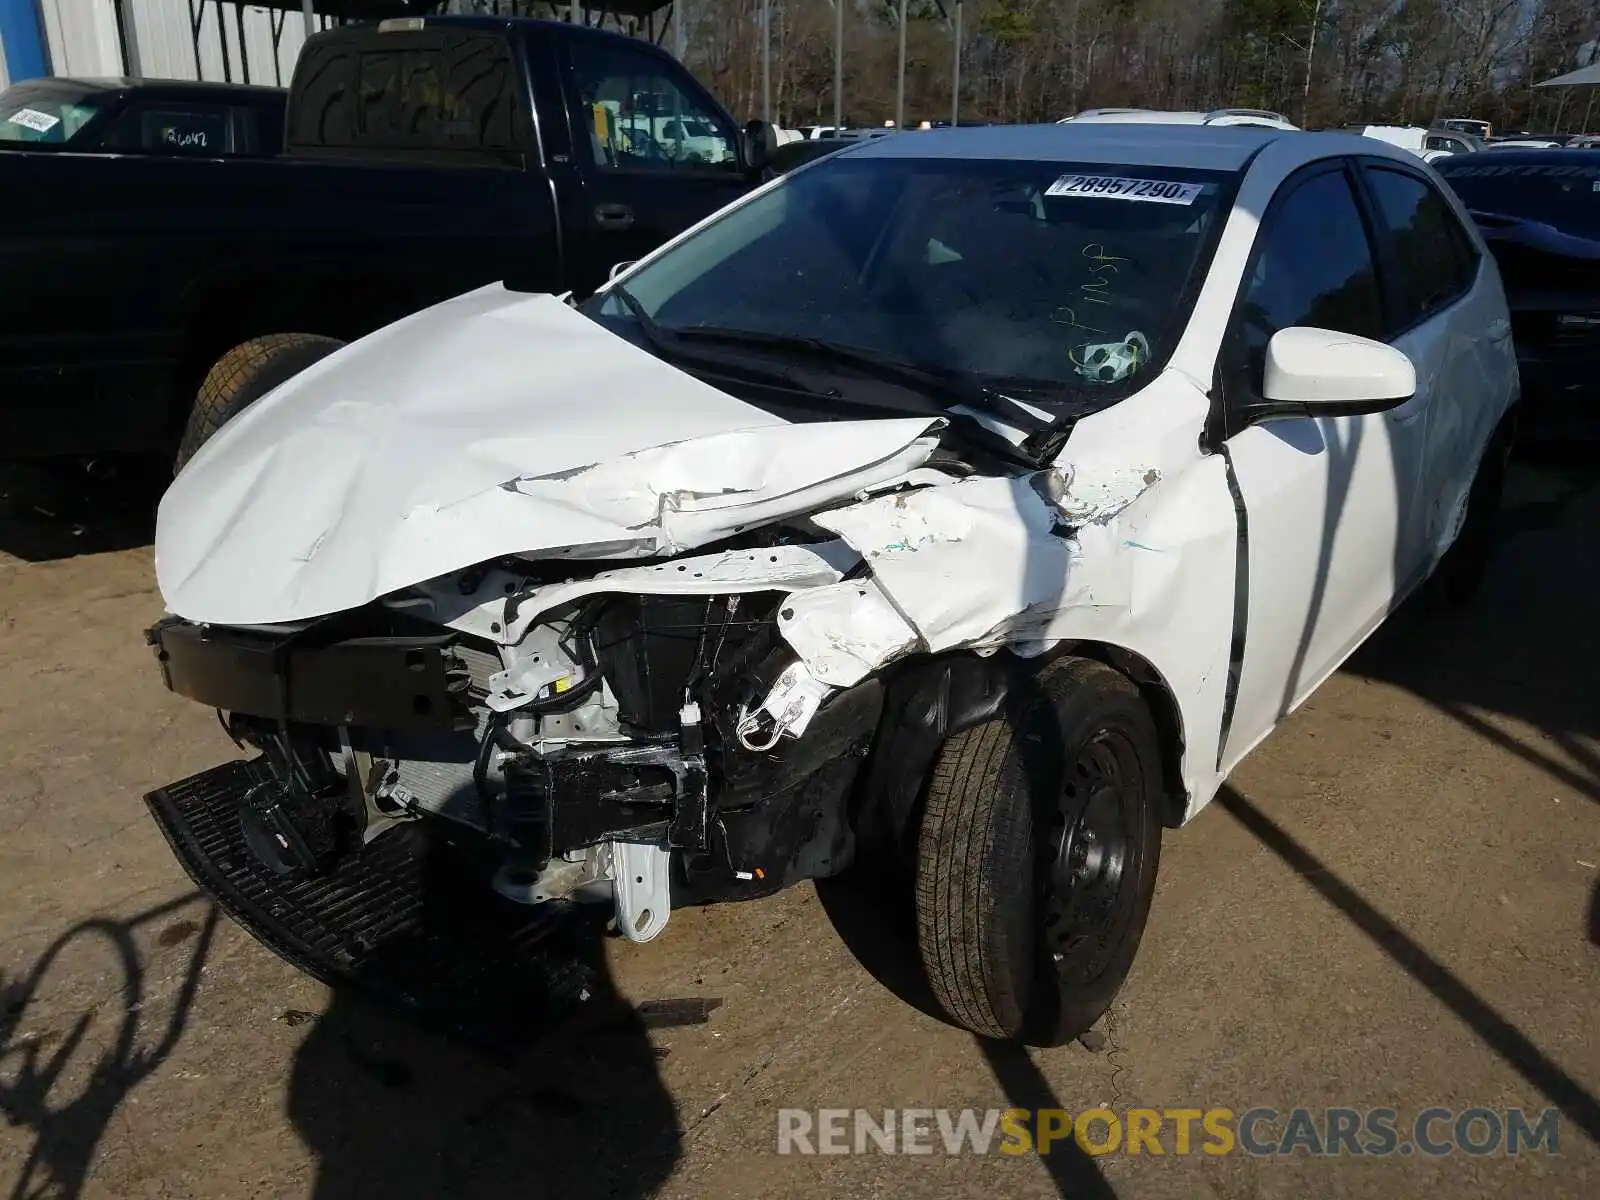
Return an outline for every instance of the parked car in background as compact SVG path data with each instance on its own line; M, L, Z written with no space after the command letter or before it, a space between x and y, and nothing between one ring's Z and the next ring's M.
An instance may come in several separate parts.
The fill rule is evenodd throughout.
M1485 141L1487 146L1501 146L1513 142L1550 142L1557 146L1566 146L1576 135L1539 131L1519 130L1521 131L1504 131Z
M1481 142L1487 141L1492 137L1493 131L1491 122L1475 119L1445 118L1434 122L1430 128L1440 132L1468 134Z
M1366 125L1351 127L1351 131L1404 149L1430 162L1449 155L1474 153L1482 149L1482 143L1472 134L1411 126Z
M1525 423L1531 436L1592 440L1600 438L1600 149L1490 150L1481 155L1438 163L1437 170L1470 211L1499 265L1509 303L1526 405Z
M488 17L428 17L340 27L310 38L299 58L287 104L285 152L273 160L195 154L126 156L108 146L77 154L38 144L0 155L0 181L10 217L0 232L0 453L16 459L158 452L183 460L216 428L264 392L344 343L438 300L505 278L539 291L589 293L621 262L633 261L756 185L766 166L770 129L749 137L679 62L651 43L574 24ZM105 131L171 123L132 94L106 120ZM652 136L653 106L695 125L688 141ZM55 84L26 94L87 97L91 107L102 93ZM64 98L49 113L63 130L78 121ZM96 132L93 115L73 130L73 143Z
M91 79L56 77L21 82L0 94L0 150L58 151L194 157L270 157L282 151L286 89L236 84L148 79Z
M270 946L327 978L372 978L430 911L409 883L417 855L441 854L442 907L520 905L524 925L603 904L627 939L654 940L684 905L755 898L863 862L901 885L931 991L953 1021L984 1037L1060 1044L1102 1016L1131 968L1154 896L1163 830L1188 822L1217 792L1227 774L1426 580L1451 600L1467 597L1486 564L1518 386L1499 276L1464 209L1405 151L1344 135L1085 123L928 132L849 145L749 196L637 263L580 306L492 285L425 310L336 352L280 388L202 447L163 499L156 535L156 573L169 616L148 633L170 689L213 709L246 756L152 793L151 810L195 878Z
M1139 108L1100 108L1087 110L1061 120L1058 124L1091 123L1145 124L1262 127L1283 130L1294 130L1299 128L1281 114L1264 110L1225 108L1208 112L1151 110Z
M1551 138L1547 139L1533 138L1505 138L1497 139L1489 144L1496 149L1552 149L1561 148L1568 144L1565 140Z

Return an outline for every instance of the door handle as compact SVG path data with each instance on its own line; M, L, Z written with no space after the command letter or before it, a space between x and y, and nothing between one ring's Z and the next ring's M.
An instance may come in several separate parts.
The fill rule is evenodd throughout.
M631 208L622 204L609 203L597 205L594 211L595 222L601 229L624 230L631 228L634 222L634 214Z

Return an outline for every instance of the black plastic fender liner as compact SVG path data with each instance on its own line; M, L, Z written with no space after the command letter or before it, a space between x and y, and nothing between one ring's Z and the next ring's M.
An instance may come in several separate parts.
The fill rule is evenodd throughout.
M899 843L909 828L929 770L940 745L953 734L985 722L1000 712L1046 659L1024 660L1003 651L984 656L971 652L956 652L908 665L887 680L886 698L866 777L860 820L864 831L890 835ZM1070 649L1065 643L1051 655Z
M469 852L445 841L436 822L415 822L388 831L323 875L297 879L276 875L247 850L238 813L246 791L271 776L264 760L232 761L146 794L146 805L187 873L239 925L290 964L331 986L349 986L431 1028L496 1052L560 1022L577 1011L586 989L599 991L594 971L574 949L591 935L581 910L556 906L522 907L500 899L484 882L486 876L460 869Z

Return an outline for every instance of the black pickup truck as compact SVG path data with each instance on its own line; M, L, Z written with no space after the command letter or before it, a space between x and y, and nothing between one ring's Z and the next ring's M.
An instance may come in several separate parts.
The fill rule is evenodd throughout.
M634 260L750 189L766 170L775 135L758 121L743 130L675 59L650 43L573 24L495 17L427 17L336 28L306 42L289 91L284 152L271 159L130 156L65 151L0 153L0 186L8 216L0 230L0 459L177 452L179 462L235 411L332 349L427 305L500 280L520 290L588 294L621 262Z

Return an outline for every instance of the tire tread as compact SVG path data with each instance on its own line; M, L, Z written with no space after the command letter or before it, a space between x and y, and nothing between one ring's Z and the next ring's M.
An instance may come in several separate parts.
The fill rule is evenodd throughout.
M1046 665L1033 680L1037 692L1031 708L1011 711L949 737L936 757L926 786L914 884L920 957L933 995L953 1020L982 1037L1012 1041L1027 1035L1027 994L1019 995L1015 980L1032 981L1031 963L1017 960L1034 952L1031 936L1021 944L1003 935L1006 905L1017 903L1019 872L1024 888L1033 888L1032 792L1025 767L1012 748L1041 718L1055 723L1062 698L1080 691L1107 702L1143 704L1136 686L1121 673L1096 660L1066 657Z
M270 378L269 372L280 363L294 367L283 375L285 379L343 344L337 340L317 334L291 332L270 334L253 338L230 349L213 364L202 382L188 417L175 465L179 470L198 448L244 407L283 380ZM266 386L254 387L264 381Z

